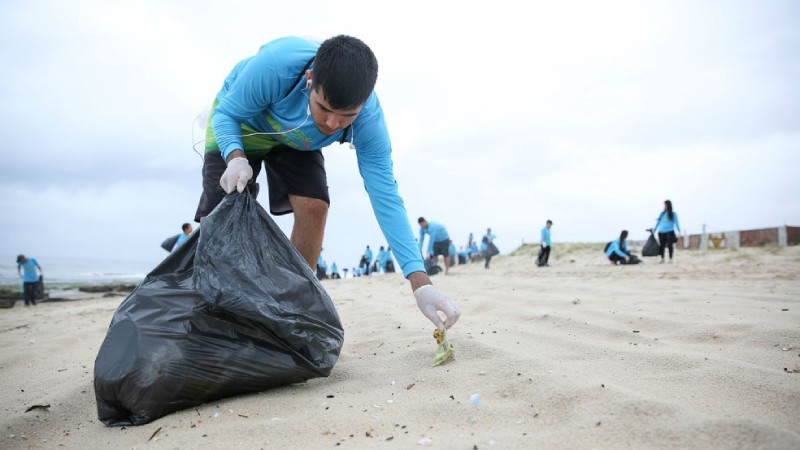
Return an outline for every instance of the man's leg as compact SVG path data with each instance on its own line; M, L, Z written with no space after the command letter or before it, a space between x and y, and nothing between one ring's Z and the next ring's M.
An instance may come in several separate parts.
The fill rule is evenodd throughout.
M35 306L34 295L34 283L30 282L23 282L23 289L25 306L29 306L33 303Z
M324 230L326 222L328 209L328 205L325 201L318 199L293 195L289 195L289 199L295 216L294 224L290 240L305 259L311 268L315 267L317 261L321 251L324 235Z

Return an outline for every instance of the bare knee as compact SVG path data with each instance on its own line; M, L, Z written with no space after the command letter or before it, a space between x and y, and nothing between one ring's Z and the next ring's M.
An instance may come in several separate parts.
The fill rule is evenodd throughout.
M306 197L294 196L293 195L289 197L296 219L316 221L322 220L323 222L326 218L329 207L325 201L318 199Z

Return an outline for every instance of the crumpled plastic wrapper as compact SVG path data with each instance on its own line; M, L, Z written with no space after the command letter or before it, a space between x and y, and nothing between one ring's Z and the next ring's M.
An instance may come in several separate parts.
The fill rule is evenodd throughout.
M446 331L437 329L434 330L433 335L439 345L434 357L432 364L432 366L437 366L445 362L449 359L454 359L454 353L453 348L448 341L446 337Z

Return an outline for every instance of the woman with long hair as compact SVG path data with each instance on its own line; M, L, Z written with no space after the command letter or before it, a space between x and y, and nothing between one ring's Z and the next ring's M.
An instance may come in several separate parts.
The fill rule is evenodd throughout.
M632 260L631 251L627 249L626 242L628 234L628 230L622 230L619 239L611 242L607 245L605 253L610 262L615 265L618 263L623 264L629 264L629 256Z
M669 263L672 263L674 250L673 246L677 241L675 230L681 232L678 219L678 215L673 210L672 202L669 200L665 200L664 205L664 209L659 216L654 229L658 233L660 248L660 263L664 263L664 257L665 249L669 248Z

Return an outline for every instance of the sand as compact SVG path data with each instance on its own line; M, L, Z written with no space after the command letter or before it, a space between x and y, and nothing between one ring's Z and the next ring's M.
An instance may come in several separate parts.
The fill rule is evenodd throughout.
M431 368L435 345L432 326L418 311L406 282L398 274L323 282L338 308L345 330L345 344L332 376L256 394L230 398L178 412L139 427L107 428L97 420L92 378L94 360L113 313L123 298L92 294L77 300L0 310L0 393L0 448L425 448L457 449L558 448L665 448L688 449L743 448L800 448L800 247L678 252L674 265L660 265L648 258L642 266L611 267L597 251L578 245L554 247L550 267L535 268L531 251L495 258L489 271L479 263L453 267L451 275L432 277L435 285L458 301L464 315L448 336L456 351L456 360ZM34 404L51 406L27 412Z

